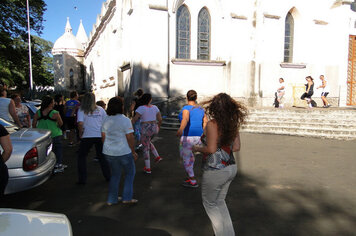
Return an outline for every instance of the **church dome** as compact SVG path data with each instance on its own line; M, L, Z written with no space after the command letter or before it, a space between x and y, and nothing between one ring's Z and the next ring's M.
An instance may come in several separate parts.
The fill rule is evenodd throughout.
M67 18L67 24L66 22L65 32L61 37L57 39L53 46L52 53L53 55L60 54L64 52L66 52L75 55L82 54L84 49L82 43L73 35L72 30L72 29L69 22L69 18Z

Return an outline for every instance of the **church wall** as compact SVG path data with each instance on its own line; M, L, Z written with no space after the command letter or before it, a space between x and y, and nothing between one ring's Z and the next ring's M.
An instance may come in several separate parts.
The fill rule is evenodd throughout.
M175 5L172 5L170 23L170 56L171 60L170 67L170 88L171 96L184 95L190 89L194 89L198 92L199 96L210 96L219 92L226 91L230 84L231 71L230 66L222 65L212 65L208 63L204 65L197 65L197 47L198 15L201 9L205 7L209 11L211 24L210 27L211 34L210 43L210 61L224 61L225 63L230 65L230 55L229 57L230 48L225 46L229 44L230 40L225 24L230 23L225 20L222 4L215 0L203 1L195 1L189 0L184 2L190 13L191 32L190 41L190 59L183 63L171 62L176 59L176 12Z
M82 90L82 84L81 70L80 66L82 63L82 58L80 57L75 57L71 55L67 54L63 54L64 62L64 74L66 86L66 90L75 90L79 91ZM72 74L73 79L73 83L72 85L70 79L71 75L71 68L73 71L73 76Z
M64 77L63 54L58 54L60 55L55 55L53 56L54 72L54 79L55 91L61 91L65 89L65 79Z
M272 105L275 90L278 86L278 77L284 77L286 84L286 105L293 105L293 88L303 86L306 75L311 75L315 80L315 88L320 85L319 75L323 74L328 78L331 90L329 97L333 101L333 105L338 105L338 99L339 95L346 83L344 79L347 71L347 42L348 38L347 27L344 16L346 12L350 12L349 6L343 6L344 10L332 10L319 2L312 6L312 2L300 1L298 5L294 5L290 2L286 1L279 10L266 7L261 9L263 12L275 15L281 18L277 19L264 18L260 25L259 32L263 37L259 40L258 55L256 60L260 68L259 72L256 76L256 82L259 86L259 94L261 98L261 105L268 106ZM306 68L282 68L280 64L283 60L284 21L287 12L294 7L293 15L295 22L295 35L293 61L294 64L304 64ZM314 89L314 99L319 100L321 90ZM315 20L325 21L326 24L315 23ZM301 94L294 94L295 98L299 99ZM316 9L318 9L318 14L314 14ZM267 1L265 6L269 6ZM346 96L341 95L341 99ZM321 105L321 100L317 102Z
M71 90L75 90L79 91L82 89L83 81L81 70L81 65L83 61L81 57L76 57L70 54L63 52L65 53L54 55L53 59L54 61L55 81L54 79L55 87L55 91L60 92L66 92ZM73 72L72 75L72 84L71 81L71 68Z
M190 65L192 66L184 65L172 65L171 72L174 76L171 82L171 86L176 94L173 95L181 95L185 94L188 90L192 89L196 90L199 96L210 96L220 91L224 91L225 83L221 75L223 74L223 67L219 66L214 67L212 66L202 66Z
M229 14L227 21L230 22L229 37L228 35L229 41L228 48L231 55L231 74L230 91L228 91L232 96L237 98L248 97L254 92L254 77L252 71L254 67L253 63L254 57L254 48L255 44L253 40L254 25L253 22L253 5L249 6L240 2L237 2L232 8L228 8L229 12L240 18L233 18Z
M293 93L293 89L304 85L306 76L312 75L318 87L320 74L324 74L328 79L331 87L330 98L337 103L340 93L340 105L345 104L346 93L348 34L356 34L354 26L354 13L349 10L349 5L332 8L333 0L298 1L286 0L282 1L270 0L245 2L241 0L227 1L209 0L205 1L188 0L182 1L189 9L191 17L191 63L176 64L176 13L174 8L176 1L169 1L168 13L170 17L168 22L167 12L164 8L166 1L152 2L136 2L132 5L118 1L115 14L97 39L96 43L84 61L89 74L89 64L94 64L96 91L99 98L117 95L117 86L99 89L101 85L108 84L103 81L113 77L117 84L118 70L125 65L130 65L130 69L126 71L123 80L127 96L140 87L152 93L154 97L163 97L181 95L194 88L200 96L210 96L219 92L226 92L237 98L254 98L253 105L271 106L278 83L278 78L283 77L286 83L286 105L293 105L295 97L301 97ZM208 8L211 19L211 46L210 59L226 63L223 65L197 65L197 31L198 13L204 7ZM293 61L290 65L283 65L284 49L284 35L285 17L290 10L295 20L295 29ZM315 90L314 97L318 98L321 90ZM152 5L161 6L162 9L155 9Z
M168 18L167 11L154 9L148 5L142 5L140 17L140 31L136 30L139 36L141 47L141 49L138 53L137 57L143 63L138 66L143 66L146 73L144 73L145 77L141 79L143 90L149 92L155 97L166 98L168 95L168 53Z
M101 28L100 33L95 39L95 42L90 50L86 55L85 62L87 77L95 78L94 79L92 86L94 92L96 96L96 100L103 100L107 102L111 97L118 95L118 88L117 73L120 54L118 38L119 32L117 21L117 15L113 14L104 22L104 26ZM91 69L91 64L92 66L92 72Z

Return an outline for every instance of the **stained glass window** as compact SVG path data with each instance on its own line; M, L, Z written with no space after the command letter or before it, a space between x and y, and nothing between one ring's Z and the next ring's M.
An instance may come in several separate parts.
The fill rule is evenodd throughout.
M290 12L286 15L285 26L284 47L284 62L292 62L293 60L293 48L294 30L294 21L293 17Z
M206 8L202 8L199 13L198 18L198 45L197 50L198 48L197 58L201 60L209 60L210 58L210 15L207 9Z
M186 59L190 59L190 14L188 9L185 5L181 5L183 6L180 6L177 12L176 41L176 57L179 58Z

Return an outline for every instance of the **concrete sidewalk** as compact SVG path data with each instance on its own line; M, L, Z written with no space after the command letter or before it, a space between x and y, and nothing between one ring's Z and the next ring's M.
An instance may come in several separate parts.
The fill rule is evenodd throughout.
M241 133L242 149L239 155L240 175L233 181L227 198L227 202L237 235L356 235L356 170L356 146L354 141L343 141L284 136ZM74 236L89 235L213 235L211 225L201 203L201 189L188 189L180 186L185 175L178 152L178 139L173 131L162 131L155 139L155 145L164 160L157 165L153 164L152 174L147 176L142 172L143 164L142 157L137 162L137 170L134 188L134 197L140 201L136 206L126 206L122 205L106 206L107 184L101 174L98 163L92 161L94 152L88 158L88 167L89 175L88 184L84 186L76 186L76 148L66 148L64 160L69 166L65 173L56 175L43 185L25 192L9 195L1 202L1 207L21 208L64 213L70 220L73 228ZM199 183L201 175L200 167L201 160L198 156L195 168Z

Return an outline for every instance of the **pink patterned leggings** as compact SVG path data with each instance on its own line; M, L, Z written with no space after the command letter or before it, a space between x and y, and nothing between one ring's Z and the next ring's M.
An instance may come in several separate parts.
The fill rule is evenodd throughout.
M150 150L156 158L157 157L160 156L159 155L155 147L152 143L151 140L153 135L158 133L158 127L156 123L141 123L141 142L143 146L143 154L145 162L148 161L149 163L150 159ZM145 166L148 167L149 169L149 166Z
M189 177L194 177L194 165L195 159L194 155L192 151L192 146L195 145L200 145L201 143L201 137L199 136L182 136L180 140L180 144L179 148L180 152L180 156L181 156L183 160L183 164L186 171Z

